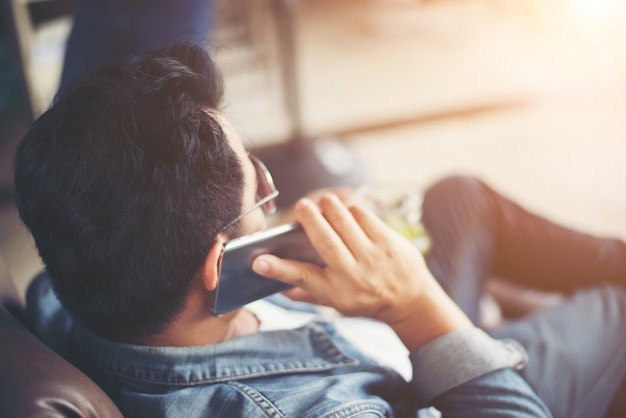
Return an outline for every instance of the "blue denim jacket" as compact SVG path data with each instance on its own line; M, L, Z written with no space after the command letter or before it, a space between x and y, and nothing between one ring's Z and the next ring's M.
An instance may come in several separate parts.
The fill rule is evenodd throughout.
M62 309L47 283L38 283L39 290L30 292L30 309L40 336L90 376L111 396L125 416L136 417L393 417L433 416L427 406L432 405L446 417L540 417L551 416L547 408L514 369L524 366L524 351L514 342L494 340L478 329L459 330L443 336L410 354L414 376L412 382L406 382L393 370L379 366L358 352L338 334L331 323L316 321L296 329L257 333L213 345L186 347L156 347L125 344L103 338L74 323Z

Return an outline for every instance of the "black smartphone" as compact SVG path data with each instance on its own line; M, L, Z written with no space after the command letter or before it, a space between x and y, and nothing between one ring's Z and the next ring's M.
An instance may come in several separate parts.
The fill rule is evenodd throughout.
M224 244L220 275L217 287L212 294L209 308L214 315L220 315L272 294L289 289L290 285L258 275L251 268L252 261L260 254L272 254L282 258L307 262L322 266L324 265L319 255L312 246L302 227L298 224L286 224L233 239Z

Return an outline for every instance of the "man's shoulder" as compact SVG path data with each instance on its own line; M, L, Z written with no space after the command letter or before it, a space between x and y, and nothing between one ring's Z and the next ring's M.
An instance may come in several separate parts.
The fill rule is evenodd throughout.
M303 417L357 417L370 418L395 416L400 417L409 416L403 412L408 405L400 405L400 400L393 405L383 395L392 388L385 386L380 376L367 379L364 374L356 375L351 379L346 376L321 371L314 374L275 376L252 379L235 379L218 383L171 388L167 392L155 393L152 388L135 386L135 392L129 392L128 387L118 393L116 401L126 416L136 416L149 412L151 416L168 416L177 417L183 415L188 418L209 416L216 417L241 417L264 416Z

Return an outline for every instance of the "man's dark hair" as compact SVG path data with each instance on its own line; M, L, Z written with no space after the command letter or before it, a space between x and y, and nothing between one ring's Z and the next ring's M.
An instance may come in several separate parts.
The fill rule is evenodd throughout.
M123 64L115 65L75 80L59 92L52 105L34 124L19 146L15 158L16 201L21 218L31 232L61 302L76 319L97 333L118 340L135 339L159 333L182 309L192 278L201 266L220 228L240 214L243 176L241 163L232 149L216 116L223 94L221 78L214 64L204 50L196 46L181 44L159 51L140 55Z

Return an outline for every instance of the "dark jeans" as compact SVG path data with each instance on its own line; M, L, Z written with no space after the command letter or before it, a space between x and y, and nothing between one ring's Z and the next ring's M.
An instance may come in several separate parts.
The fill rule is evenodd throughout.
M436 184L424 194L423 221L433 240L433 248L427 259L431 271L450 295L474 321L478 321L478 306L485 279L495 276L539 289L563 291L570 295L563 304L508 324L494 331L493 336L500 338L514 338L525 346L530 356L529 364L521 373L550 408L556 417L601 417L624 382L626 369L626 245L620 240L595 237L562 227L529 212L476 179L464 177L451 177Z

